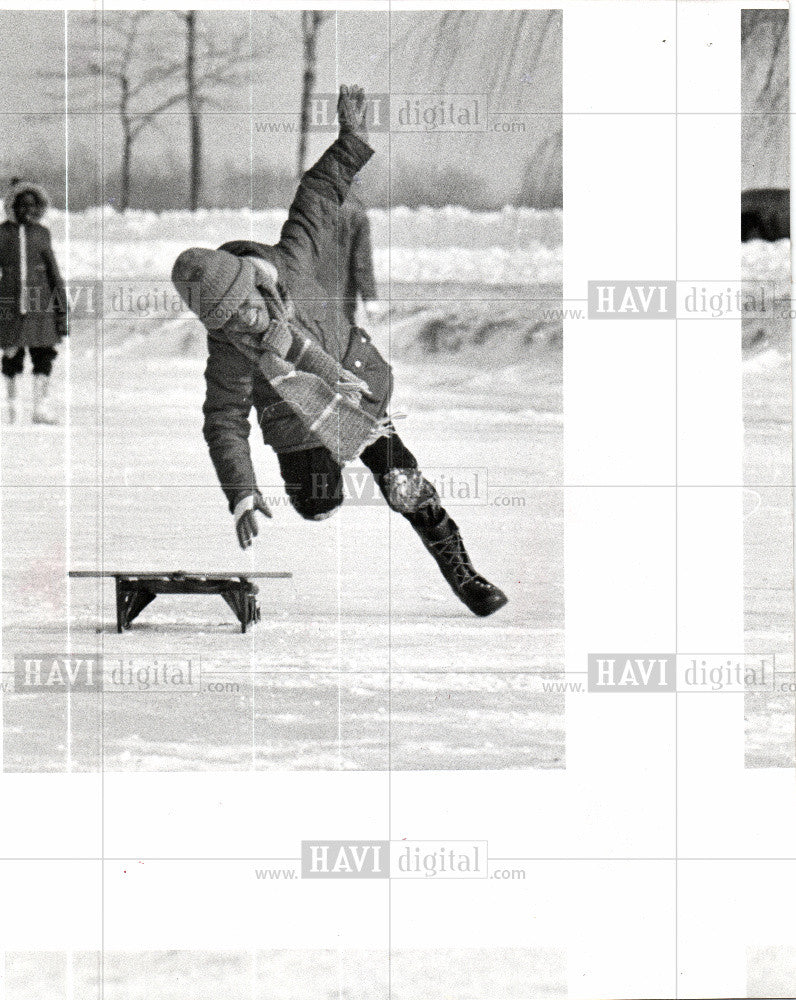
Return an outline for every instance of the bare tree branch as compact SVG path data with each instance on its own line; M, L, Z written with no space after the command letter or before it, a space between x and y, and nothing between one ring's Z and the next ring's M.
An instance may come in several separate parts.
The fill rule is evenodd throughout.
M133 156L136 144L147 130L160 126L160 115L184 107L191 123L190 136L191 204L195 207L201 194L201 110L210 105L219 91L233 88L247 80L253 64L264 56L262 43L255 49L249 31L229 30L225 22L223 32L215 31L211 22L194 11L116 11L97 14L95 36L101 43L76 42L69 50L69 81L77 100L98 96L107 109L117 113L122 136L120 208L129 206ZM190 46L182 47L182 31L178 31L177 46L174 31L167 27L172 13L191 35ZM64 73L45 71L41 77L57 83L62 93Z
M787 21L782 21L775 30L775 36L766 77L761 92L761 96L770 92L773 79L778 68L781 50L788 33L788 26Z

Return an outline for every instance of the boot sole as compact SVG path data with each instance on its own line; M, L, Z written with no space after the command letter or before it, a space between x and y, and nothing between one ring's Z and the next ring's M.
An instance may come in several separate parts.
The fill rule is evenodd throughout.
M501 594L498 598L497 596L488 603L474 607L470 605L466 605L472 613L479 617L486 617L493 614L502 608L508 603L508 599L505 594Z

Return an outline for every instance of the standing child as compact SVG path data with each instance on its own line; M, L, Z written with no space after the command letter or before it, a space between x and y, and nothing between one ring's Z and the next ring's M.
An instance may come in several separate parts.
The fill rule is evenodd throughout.
M345 316L351 326L357 325L357 307L360 297L368 319L375 313L377 296L370 228L366 207L352 187L338 210L337 227L338 252L336 297L344 303Z
M57 354L56 345L68 332L67 307L65 290L52 247L50 230L40 223L50 202L46 192L40 185L23 180L13 179L3 205L8 219L0 225L0 347L2 351L2 369L6 390L6 410L9 423L17 419L17 377L23 372L25 349L29 352L33 370L33 422L39 424L57 423L46 405L53 362Z

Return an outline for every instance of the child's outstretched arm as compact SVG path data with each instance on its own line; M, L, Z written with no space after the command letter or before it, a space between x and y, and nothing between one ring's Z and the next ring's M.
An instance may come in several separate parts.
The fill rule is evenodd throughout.
M303 176L280 235L279 247L288 266L294 271L315 268L326 237L337 221L337 210L344 201L355 175L369 160L374 152L367 143L366 100L363 88L341 86L338 102L339 135L318 161Z
M230 511L234 512L241 501L246 497L259 495L249 447L250 422L249 413L253 404L253 364L221 336L212 335L208 338L209 354L205 373L206 396L203 408L204 419L203 432L221 486L227 498Z

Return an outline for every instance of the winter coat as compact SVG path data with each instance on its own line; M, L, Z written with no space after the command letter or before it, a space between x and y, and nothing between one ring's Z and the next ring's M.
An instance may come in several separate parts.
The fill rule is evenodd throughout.
M276 246L247 241L232 241L219 248L238 256L257 256L275 265L281 289L294 301L296 323L336 361L367 381L384 379L385 364L372 347L364 331L352 330L343 299L336 294L338 275L338 227L341 207L354 176L374 154L371 148L355 135L346 132L331 145L316 164L304 174ZM205 373L204 434L220 482L233 511L239 500L257 491L249 446L249 412L254 405L265 443L279 453L295 452L318 446L320 442L302 426L288 403L280 398L257 367L219 333L208 333L208 360ZM388 389L375 415L383 416L389 397Z
M743 242L758 239L774 242L790 238L790 193L788 189L765 188L742 191L741 199L741 238Z
M352 189L344 202L339 213L337 238L338 254L337 283L337 294L343 301L347 318L352 325L356 322L356 308L358 295L365 302L373 300L377 297L369 221L364 204Z
M46 209L48 202L46 192L40 186L21 181L12 187L4 202L7 220L0 225L0 349L7 351L23 346L33 347L54 346L67 332L67 304L64 286L54 254L49 229L38 223L19 224L16 220L13 205L15 199L23 192L33 192Z

